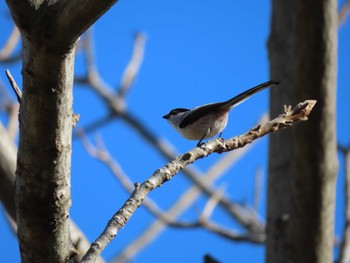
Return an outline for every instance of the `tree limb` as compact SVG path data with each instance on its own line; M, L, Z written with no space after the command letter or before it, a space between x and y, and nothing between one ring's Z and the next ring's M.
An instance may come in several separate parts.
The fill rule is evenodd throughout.
M234 241L241 241L257 243L262 243L264 239L260 232L258 233L240 234L230 230L226 229L225 230L216 225L215 227L210 227L216 224L209 221L209 218L214 209L217 205L219 201L223 196L224 192L219 188L217 188L209 199L198 220L193 222L189 222L177 221L169 215L161 210L153 200L148 197L143 201L144 207L154 216L165 224L171 227L182 228L193 228L202 227L208 231ZM110 154L104 146L103 142L99 140L99 143L95 142L98 147L94 147L87 139L82 130L78 130L77 133L86 151L94 158L100 161L106 165L117 179L125 190L130 194L132 194L134 187L127 175L126 176L119 164L112 158ZM222 234L226 231L231 233Z
M176 156L175 154L164 141L160 139L140 121L126 110L124 99L121 99L119 96L115 95L111 88L103 81L99 74L94 61L94 54L91 41L93 40L90 37L90 41L84 43L86 57L87 77L85 78L87 82L100 98L103 100L110 111L115 117L119 117L135 130L137 132L148 142L160 152L167 160L173 160ZM257 231L264 232L264 226L256 220L256 214L249 211L244 207L238 204L231 202L228 198L224 197L220 200L219 205L227 211L229 215L239 222L239 223L250 231ZM184 170L185 175L205 193L206 195L211 196L213 193L212 189L207 185L193 168L186 167Z
M113 260L113 263L125 262L134 256L154 240L166 227L165 223L158 219L145 229L145 231L123 249L121 253ZM204 181L209 185L211 185L223 175L228 168L234 165L240 157L241 157L251 148L251 144L243 148L230 152L217 161L207 172L203 173L196 170L192 167L191 171L195 172ZM176 218L192 204L202 193L197 185L193 184L190 188L185 191L179 198L175 204L174 204L165 212L168 217ZM242 209L236 209L247 216L249 222L252 219L251 214ZM265 240L265 233L260 234ZM242 215L239 219L244 218ZM254 221L258 222L261 220L256 220Z
M132 194L120 209L116 213L108 223L106 227L99 237L94 242L83 258L81 262L94 262L96 258L108 244L112 241L119 231L127 222L149 193L151 191L157 187L168 181L176 174L186 166L192 163L198 159L206 157L214 152L221 153L243 147L247 144L269 133L274 132L291 125L299 121L303 121L307 120L310 113L316 102L316 101L309 100L298 104L295 108L285 107L285 113L263 125L259 125L242 135L226 140L215 139L208 142L203 146L195 148L188 152L179 156L174 160L154 172L154 174L143 183L139 185L135 185L135 189Z
M124 98L132 86L140 67L143 60L146 37L144 34L138 32L135 36L133 53L131 58L127 66L124 71L120 84L119 88L118 86L117 96L121 98Z
M340 9L338 16L338 26L341 26L346 20L349 14L350 8L350 0L347 0Z
M350 262L350 146L346 147L340 146L339 144L338 148L343 155L344 155L345 183L345 209L344 207L345 213L345 225L341 242L338 263L345 263Z
M4 46L0 51L0 61L2 62L6 61L11 60L10 55L12 53L16 46L20 38L20 34L18 29L14 24L12 32Z
M59 26L58 35L63 36L63 39L68 39L73 41L71 44L76 41L78 37L88 29L93 23L113 6L119 0L77 0L71 1L65 0L60 10L60 14L57 22Z

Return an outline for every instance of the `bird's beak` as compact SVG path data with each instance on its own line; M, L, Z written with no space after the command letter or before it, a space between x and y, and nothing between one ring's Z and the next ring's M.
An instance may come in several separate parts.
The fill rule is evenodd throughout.
M169 114L165 114L167 115L162 116L162 118L167 119L169 119L170 115L169 117Z

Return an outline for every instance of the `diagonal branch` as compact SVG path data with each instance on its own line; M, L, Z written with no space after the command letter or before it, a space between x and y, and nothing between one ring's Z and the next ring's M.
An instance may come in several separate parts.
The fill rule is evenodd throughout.
M108 95L108 91L104 90L102 86L96 86L92 85L92 88L107 102L109 107L114 115L119 117L136 131L148 142L160 152L166 159L171 160L175 158L175 155L164 141L159 139L149 130L139 120L124 109L119 103L115 103L114 96ZM238 204L233 203L227 198L223 197L219 203L229 214L232 217L238 221L241 225L250 230L263 232L264 227L256 219L255 213L249 213L246 208ZM184 172L187 177L203 191L207 196L211 196L213 192L208 183L203 181L200 175L191 167L185 167Z
M21 103L22 97L22 93L15 80L8 69L5 72L10 84L16 95L16 96L18 103Z
M62 1L63 5L60 10L60 14L58 17L58 24L60 25L57 34L65 37L62 38L73 40L71 44L76 41L78 37L88 29L93 23L113 6L119 0L75 0L73 1Z
M345 162L344 160L345 178L345 225L342 238L339 255L339 260L336 262L343 263L350 262L350 145L346 147L339 145L338 148L340 151L344 156Z
M209 200L204 208L202 213L197 221L193 222L188 222L176 221L169 215L165 213L158 208L157 204L148 197L143 202L143 204L148 211L163 223L169 226L179 228L193 228L202 227L208 231L234 241L243 241L255 243L262 243L265 239L258 233L240 234L230 230L221 228L208 220L210 216L217 204L224 194L223 189L218 188L214 193L214 194ZM124 188L129 194L132 194L134 186L128 177L124 173L119 164L112 158L101 140L97 143L100 147L94 147L88 140L82 130L78 130L77 133L86 151L94 158L100 161L106 165Z
M16 57L20 58L21 57L15 56L11 58L10 56L13 51L15 48L20 38L20 34L18 28L15 26L13 26L13 28L12 32L4 46L0 51L0 60L3 64L3 62L7 62L11 60Z
M133 53L128 65L127 66L124 71L120 85L117 94L118 97L123 98L125 97L128 91L129 91L133 84L140 67L143 60L146 37L144 34L138 32L135 36Z
M253 197L253 207L256 212L258 212L260 206L262 194L262 184L263 174L262 169L258 168L256 171L255 176L254 188Z
M350 0L347 0L343 5L340 10L338 16L338 26L340 26L344 23L347 18L349 14L350 8Z
M307 120L310 113L316 102L310 100L299 104L292 110L290 106L285 108L285 113L263 125L259 125L242 135L226 140L215 139L208 142L202 147L197 147L186 153L181 155L161 168L156 170L153 175L140 185L135 185L135 189L129 198L108 223L101 235L97 238L83 258L81 262L94 262L96 258L113 239L121 228L125 226L128 221L142 203L146 196L153 190L168 181L186 166L215 152L220 153L234 150L242 147L263 136L291 125L299 121L303 121Z
M128 260L134 256L149 244L164 230L166 226L162 221L158 219L145 229L146 230L127 246L123 248L121 253L113 260L113 263L123 262ZM227 169L235 164L239 158L240 158L253 146L250 144L245 147L229 153L225 155L205 173L201 173L193 168L190 170L197 174L209 185L211 185L223 175ZM201 195L201 191L196 184L194 184L184 192L174 205L166 211L167 217L176 218L192 204ZM251 221L252 217L242 209L241 209L244 214L248 214L247 218ZM265 239L264 233L259 234ZM260 222L257 219L256 222Z
M113 93L111 88L102 80L95 65L93 47L92 49L91 37L89 41L86 37L84 45L85 50L88 75L86 79L87 82L100 98L103 100L113 116L118 117L130 126L144 139L154 147L169 161L177 157L165 141L161 140L149 129L140 121L126 110L124 99L122 99ZM257 231L264 232L264 226L259 222L257 220L255 212L249 211L244 207L238 204L232 203L228 198L224 197L220 200L219 205L225 209L231 217L238 221L243 226L251 231ZM207 196L211 196L213 192L209 185L201 179L198 172L191 168L186 167L184 170L185 175L204 192Z

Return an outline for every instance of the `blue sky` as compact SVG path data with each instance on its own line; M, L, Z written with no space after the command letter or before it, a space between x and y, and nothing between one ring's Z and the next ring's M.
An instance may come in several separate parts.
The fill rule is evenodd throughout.
M213 1L120 1L93 26L97 64L102 77L113 88L117 87L132 51L133 35L138 30L148 35L144 60L134 86L128 95L127 106L130 111L159 137L169 140L180 153L195 147L196 142L183 140L161 117L172 108L181 107L189 108L203 104L227 99L246 89L269 79L266 44L269 31L270 1ZM92 241L96 239L110 218L128 197L106 167L88 155L79 141L75 140L73 144L72 171L72 198L71 217ZM264 247L245 243L233 243L199 229L189 230L167 229L156 240L137 255L134 262L201 262L204 254L209 253L222 262L263 262ZM119 119L98 130L109 150L133 181L142 182L167 161ZM226 186L229 197L238 202L252 203L254 176L257 168L262 168L266 175L267 137L254 143L253 149L220 179L215 186ZM350 130L348 101L350 97L350 61L349 57L350 37L350 19L339 30L339 43L337 117L338 141L345 144L350 142ZM225 138L240 134L253 126L268 109L268 94L265 90L232 111L228 125L223 134ZM107 259L111 259L153 222L154 218L141 207L102 255ZM75 86L74 91L74 111L81 115L79 125L83 126L106 115L106 110L102 102L87 87ZM150 195L163 210L169 208L189 185L188 181L181 173ZM5 262L20 262L16 240L8 228L4 216L0 216L0 239L2 243L0 253ZM343 225L343 171L341 159L337 191L336 234L340 235ZM7 8L3 0L0 4L0 47L11 30L11 22L6 18ZM180 217L185 220L195 219L206 200L202 197ZM238 230L242 230L218 208L214 215L215 221ZM196 167L204 172L223 156L213 155L196 163ZM82 55L78 52L75 71L78 75L84 72ZM20 84L20 66L8 66ZM4 66L0 66L0 80L6 83ZM265 196L259 213L265 217ZM267 186L265 177L263 185Z

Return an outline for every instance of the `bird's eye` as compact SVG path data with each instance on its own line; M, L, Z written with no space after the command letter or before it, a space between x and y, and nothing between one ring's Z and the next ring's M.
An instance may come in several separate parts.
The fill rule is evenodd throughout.
M169 115L177 115L179 113L189 111L189 109L181 108L176 108L178 109L174 109L170 111Z

